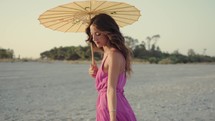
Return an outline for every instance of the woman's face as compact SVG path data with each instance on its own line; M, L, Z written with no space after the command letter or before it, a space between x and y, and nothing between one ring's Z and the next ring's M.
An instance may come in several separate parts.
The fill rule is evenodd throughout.
M105 46L107 46L108 38L105 34L105 33L97 29L96 26L92 25L90 27L91 36L93 37L94 44L95 43L98 48Z

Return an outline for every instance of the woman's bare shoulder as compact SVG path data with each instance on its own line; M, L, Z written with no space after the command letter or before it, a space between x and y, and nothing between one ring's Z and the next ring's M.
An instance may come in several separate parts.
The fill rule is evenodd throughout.
M114 61L115 59L121 61L123 59L123 55L121 54L122 53L117 50L116 49L112 49L109 53L109 57L113 59Z

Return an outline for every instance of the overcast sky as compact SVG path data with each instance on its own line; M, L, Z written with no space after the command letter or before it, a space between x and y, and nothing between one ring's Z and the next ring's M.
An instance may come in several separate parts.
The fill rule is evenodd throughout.
M119 1L128 3L135 6L141 10L141 16L138 21L131 25L122 28L121 30L124 35L130 36L143 42L147 36L152 36L158 34L161 36L157 43L163 51L171 53L175 50L179 50L183 54L187 54L188 49L193 49L197 53L202 54L204 49L206 49L206 55L215 56L215 41L214 37L215 33L215 0L109 0L112 1ZM65 46L80 45L84 46L86 45L85 41L87 37L84 33L66 33L50 30L41 25L38 19L39 15L47 10L62 4L73 2L74 0L20 0L22 1L14 0L0 0L0 47L6 49L14 49L16 57L20 55L23 59L24 57L31 58L36 58L40 57L40 53L55 47Z

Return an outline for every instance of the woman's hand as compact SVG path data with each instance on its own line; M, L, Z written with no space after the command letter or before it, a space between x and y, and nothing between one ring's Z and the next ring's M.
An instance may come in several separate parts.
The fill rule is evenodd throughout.
M98 68L95 62L94 63L93 65L92 63L89 69L89 75L94 78L95 78L98 70Z

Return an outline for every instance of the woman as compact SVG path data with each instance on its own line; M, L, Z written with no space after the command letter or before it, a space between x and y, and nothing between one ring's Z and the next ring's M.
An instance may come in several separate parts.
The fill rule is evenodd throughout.
M99 14L92 18L90 23L86 30L88 37L88 41L93 42L94 48L98 48L103 51L103 57L101 65L99 69L97 67L95 62L91 66L89 70L89 74L96 79L96 88L98 92L98 97L96 107L97 108L96 115L96 121L136 121L135 115L130 106L124 95L124 91L123 87L125 86L127 74L128 76L131 72L130 61L130 53L129 49L125 45L125 41L119 29L119 27L112 17L106 14Z

